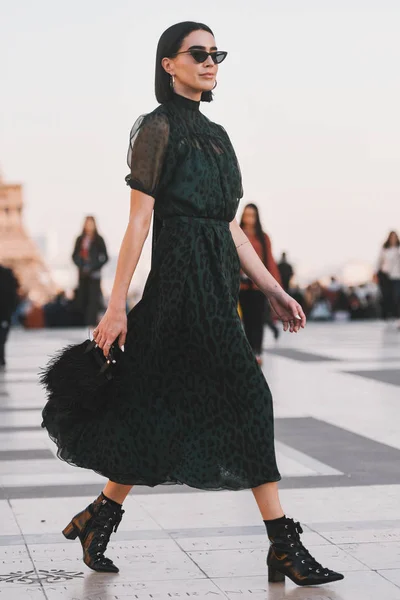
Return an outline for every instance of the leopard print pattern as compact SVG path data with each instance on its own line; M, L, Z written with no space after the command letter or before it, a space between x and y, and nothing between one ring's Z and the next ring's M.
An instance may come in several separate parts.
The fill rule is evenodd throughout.
M228 225L235 216L242 192L241 175L234 151L224 128L206 119L194 101L177 97L136 122L132 130L128 158L131 168L127 181L130 186L155 197L154 210L163 223L156 245L151 267L142 298L128 314L128 332L123 360L105 407L83 424L78 418L59 444L59 456L70 463L95 470L115 482L138 485L183 484L206 490L245 489L281 479L275 459L272 397L267 383L244 333L237 309L239 289L240 260Z

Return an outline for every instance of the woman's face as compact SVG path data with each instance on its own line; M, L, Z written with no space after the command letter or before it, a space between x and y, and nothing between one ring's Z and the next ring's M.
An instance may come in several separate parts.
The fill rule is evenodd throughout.
M86 234L90 235L94 233L95 229L95 224L93 219L89 217L87 218L86 219L84 225L84 230Z
M214 63L209 55L204 63L199 63L192 57L190 53L185 54L179 54L173 58L163 58L162 63L163 67L169 74L174 76L174 88L176 92L188 90L199 92L211 91L214 87L218 70L218 65ZM213 35L206 31L202 30L192 32L184 39L178 52L184 52L190 49L198 49L210 52L217 50L216 43Z
M254 227L256 223L257 219L257 214L255 209L251 207L245 207L244 211L242 216L243 224L248 227Z
M389 237L389 244L390 246L394 246L397 245L398 239L397 234L395 232L391 232L390 236Z

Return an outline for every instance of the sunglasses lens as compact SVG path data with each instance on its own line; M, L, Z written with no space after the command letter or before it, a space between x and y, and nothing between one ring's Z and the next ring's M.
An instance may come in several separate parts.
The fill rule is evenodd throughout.
M206 51L198 50L192 50L191 53L192 56L196 62L201 63L205 62L206 61L208 57L208 53Z
M221 51L219 51L212 54L212 58L215 64L219 64L223 62L225 59L227 55L227 52Z

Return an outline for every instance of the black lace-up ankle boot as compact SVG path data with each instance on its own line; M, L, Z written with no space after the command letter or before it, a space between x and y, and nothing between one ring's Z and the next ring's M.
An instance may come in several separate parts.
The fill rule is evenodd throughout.
M344 579L343 575L323 567L313 557L303 545L300 539L300 534L304 532L300 524L287 517L267 522L267 531L271 544L267 557L268 573L269 582L283 582L286 576L290 578L294 583L300 586L318 585L338 581Z
M104 556L112 531L116 532L123 515L125 511L115 502L109 500L101 493L99 497L82 511L76 515L62 532L65 537L72 540L79 536L80 541L83 549L83 559L85 564L90 568L96 571L103 572L118 572L119 570L110 559Z

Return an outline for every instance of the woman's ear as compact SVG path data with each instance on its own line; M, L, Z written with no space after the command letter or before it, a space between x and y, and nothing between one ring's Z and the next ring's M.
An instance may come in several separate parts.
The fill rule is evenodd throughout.
M173 67L171 59L164 57L161 62L161 64L164 69L169 75L173 75Z

